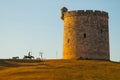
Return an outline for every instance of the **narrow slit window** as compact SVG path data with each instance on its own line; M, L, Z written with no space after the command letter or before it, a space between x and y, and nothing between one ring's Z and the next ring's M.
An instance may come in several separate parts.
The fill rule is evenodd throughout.
M67 42L69 43L70 39L69 41L69 38Z
M103 33L103 30L101 28L101 33Z
M86 34L84 32L84 38L86 38Z

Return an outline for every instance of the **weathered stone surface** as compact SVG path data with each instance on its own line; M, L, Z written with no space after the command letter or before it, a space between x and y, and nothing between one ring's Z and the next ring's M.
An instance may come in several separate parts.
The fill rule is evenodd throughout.
M83 11L85 10L80 10L76 11L67 11L63 13L62 20L64 20L64 33L63 50L63 59L95 59L101 59L108 60L110 59L109 52L109 43L108 26L108 14L107 12L95 10L96 11L89 10Z

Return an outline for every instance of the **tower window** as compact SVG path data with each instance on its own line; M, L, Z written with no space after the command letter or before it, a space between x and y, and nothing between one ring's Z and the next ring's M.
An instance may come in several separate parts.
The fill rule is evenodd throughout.
M70 39L69 41L69 38L67 42L69 43Z
M103 33L103 30L101 28L101 33Z
M84 38L86 38L86 34L84 32Z

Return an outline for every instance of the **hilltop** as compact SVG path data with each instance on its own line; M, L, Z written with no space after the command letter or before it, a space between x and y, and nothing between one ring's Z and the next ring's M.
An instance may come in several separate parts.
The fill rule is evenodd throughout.
M44 60L46 61L32 60L33 61L29 60L0 60L0 80L119 80L120 78L120 64L118 63L108 61L92 60Z

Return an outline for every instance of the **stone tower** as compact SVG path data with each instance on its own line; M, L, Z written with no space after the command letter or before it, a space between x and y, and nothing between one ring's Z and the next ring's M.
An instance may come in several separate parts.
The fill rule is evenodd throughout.
M90 10L85 10L87 11L82 10L74 11L68 11L68 9L64 7L61 10L61 18L64 22L64 32L63 49L63 59L99 59L108 60L110 59L109 52L109 45L108 22L108 14L107 12L95 10L96 11Z

